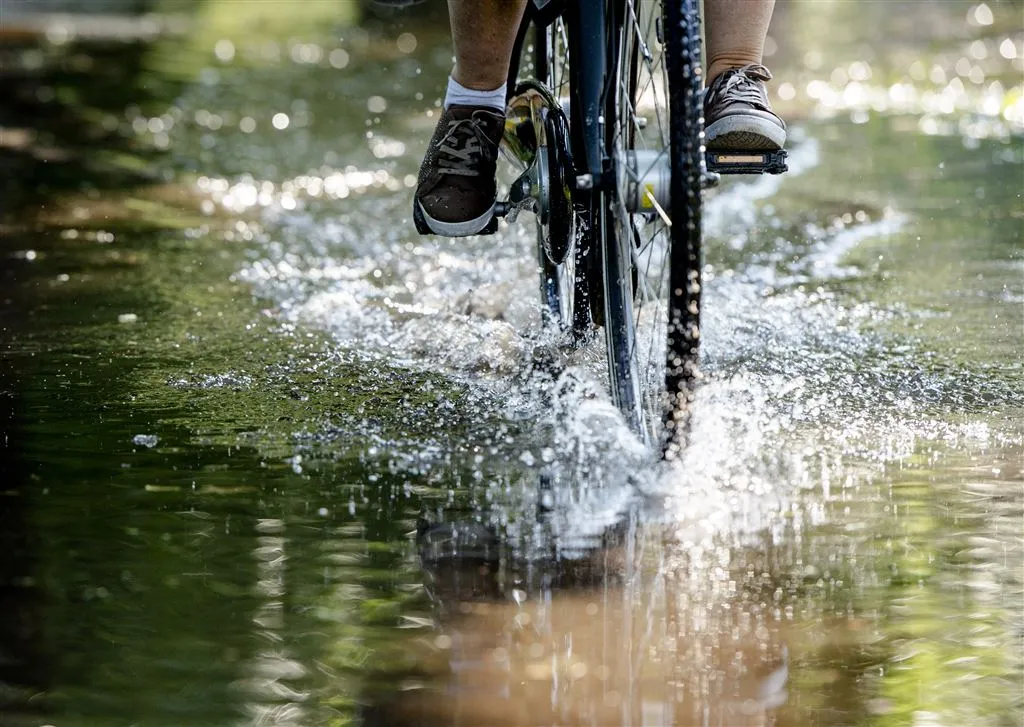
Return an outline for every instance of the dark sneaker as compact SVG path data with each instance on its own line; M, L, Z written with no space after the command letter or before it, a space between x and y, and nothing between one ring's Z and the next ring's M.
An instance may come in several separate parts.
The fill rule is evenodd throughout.
M421 166L414 202L425 223L434 233L449 236L468 236L481 232L491 221L496 203L496 160L504 129L505 116L489 108L453 105L443 112Z
M786 135L786 125L771 109L764 83L773 77L764 65L752 64L724 72L715 79L707 90L704 99L705 132L706 146L711 151L730 150L779 150L784 146Z

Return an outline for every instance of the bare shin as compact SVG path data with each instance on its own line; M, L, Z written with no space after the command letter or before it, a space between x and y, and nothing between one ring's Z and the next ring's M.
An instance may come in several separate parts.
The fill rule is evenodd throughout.
M528 0L448 0L451 28L456 61L452 76L459 84L471 89L483 91L493 90L505 83L508 74L510 58L519 26Z
M762 64L764 44L776 0L705 0L705 10L707 38L707 82L709 83L724 71L750 64Z

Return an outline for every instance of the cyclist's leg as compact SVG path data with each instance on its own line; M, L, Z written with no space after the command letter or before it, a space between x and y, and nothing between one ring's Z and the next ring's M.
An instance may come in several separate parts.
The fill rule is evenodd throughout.
M419 230L454 236L473 235L493 228L493 215L496 205L496 160L504 129L505 109L505 88L510 58L527 0L449 0L450 19L456 62L448 86L443 110L423 161L414 198L414 212Z
M709 83L729 69L762 64L764 44L776 0L706 0L705 13L707 44L707 76Z
M454 80L466 88L478 91L491 91L504 85L507 79L510 59L520 22L528 0L448 0L450 20L456 62L452 74Z
M714 150L739 149L780 149L784 144L786 136L785 124L771 109L764 83L772 77L762 63L763 50L775 0L707 0L705 10L707 31L708 89L705 100L706 140L708 148Z

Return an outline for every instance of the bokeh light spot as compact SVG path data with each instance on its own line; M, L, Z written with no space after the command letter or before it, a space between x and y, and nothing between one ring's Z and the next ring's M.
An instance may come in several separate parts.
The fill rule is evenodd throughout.
M400 52L406 54L410 54L414 52L417 46L417 40L415 35L409 32L404 32L397 37L396 44Z
M233 43L227 39L221 39L215 44L214 51L216 57L222 62L229 62L235 57L235 48Z
M331 51L328 59L331 66L337 69L343 69L349 64L350 58L349 54L346 50L338 48Z

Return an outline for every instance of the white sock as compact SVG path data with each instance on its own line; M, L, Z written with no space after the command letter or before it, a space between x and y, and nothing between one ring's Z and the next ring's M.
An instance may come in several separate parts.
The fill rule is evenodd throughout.
M506 84L504 83L496 89L489 91L480 91L466 88L449 76L448 85L444 105L446 109L453 105L464 105L489 107L503 114L506 107Z

